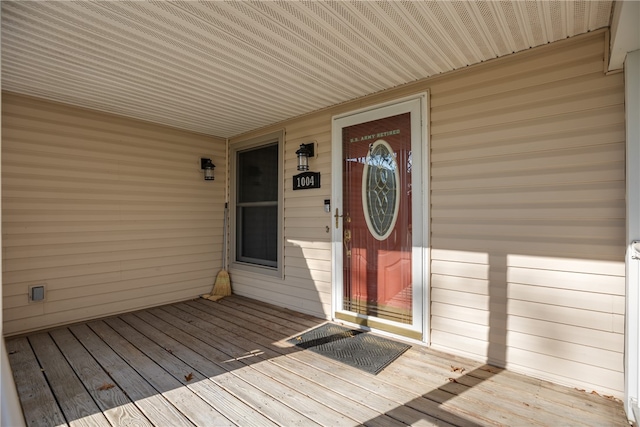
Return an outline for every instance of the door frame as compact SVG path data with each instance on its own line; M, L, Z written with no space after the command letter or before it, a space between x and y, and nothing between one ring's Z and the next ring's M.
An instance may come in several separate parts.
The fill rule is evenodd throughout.
M430 191L429 125L429 92L421 93L337 115L332 117L332 209L331 213L332 265L332 282L331 315L333 320L345 321L344 316L336 316L348 314L356 319L347 323L362 327L362 323L358 322L363 316L342 310L343 284L343 224L340 218L336 228L336 209L343 215L342 138L342 128L363 122L375 120L407 112L417 112L419 117L417 123L412 123L412 153L414 173L412 177L412 202L413 232L412 264L413 282L422 286L414 286L413 311L414 321L412 325L402 326L379 318L374 321L398 327L398 334L428 344L430 337L430 202L429 195Z

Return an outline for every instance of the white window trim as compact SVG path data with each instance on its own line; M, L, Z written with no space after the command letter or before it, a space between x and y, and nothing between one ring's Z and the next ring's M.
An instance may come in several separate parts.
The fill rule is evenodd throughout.
M265 275L283 278L284 267L283 262L284 245L283 238L284 173L284 130L275 132L235 143L230 148L230 260L231 258L230 268ZM278 200L277 267L264 266L240 261L236 260L237 240L236 228L237 224L236 218L237 212L236 206L237 204L237 183L238 179L237 174L237 154L241 151L257 148L274 143L278 142Z

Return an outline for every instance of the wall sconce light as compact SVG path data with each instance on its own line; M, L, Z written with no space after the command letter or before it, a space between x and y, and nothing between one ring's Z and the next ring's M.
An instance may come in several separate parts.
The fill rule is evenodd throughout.
M216 179L214 177L213 171L214 173L215 166L209 158L201 158L201 169L204 170L204 177L205 181L212 180Z
M314 144L313 142L305 144L301 144L299 149L296 152L298 158L298 162L297 171L309 171L309 166L308 161L309 157L313 157L315 155Z

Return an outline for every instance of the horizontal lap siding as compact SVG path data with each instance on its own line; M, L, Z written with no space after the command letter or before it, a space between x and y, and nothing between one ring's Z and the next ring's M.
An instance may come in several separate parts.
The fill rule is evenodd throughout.
M332 214L324 212L324 199L331 199L331 114L326 112L313 115L269 129L267 133L285 128L284 173L284 231L284 279L252 273L231 267L232 285L235 293L325 318L331 316L331 235L326 229L331 226ZM321 188L293 191L293 176L297 174L297 158L295 151L299 149L300 144L315 141L317 149L314 157L309 160L310 170L321 174ZM265 133L263 131L230 140L231 144Z
M603 76L603 38L594 36L547 55L521 56L502 67L492 66L493 74L468 74L432 87L431 123L432 345L467 354L581 388L603 390L621 397L623 389L624 317L625 152L623 75Z
M192 133L20 96L3 93L2 189L3 193L3 268L4 332L10 334L191 298L210 290L221 263L222 222L225 192L225 141ZM217 166L215 182L205 182L199 164L200 157L210 157ZM28 286L46 285L46 301L28 302Z

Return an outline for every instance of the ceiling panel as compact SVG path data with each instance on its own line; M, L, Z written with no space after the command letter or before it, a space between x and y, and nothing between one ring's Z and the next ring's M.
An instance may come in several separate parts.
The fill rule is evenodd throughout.
M296 116L413 81L608 26L613 1L502 1L383 1L379 2L313 1L169 1L2 1L2 89L227 138Z

